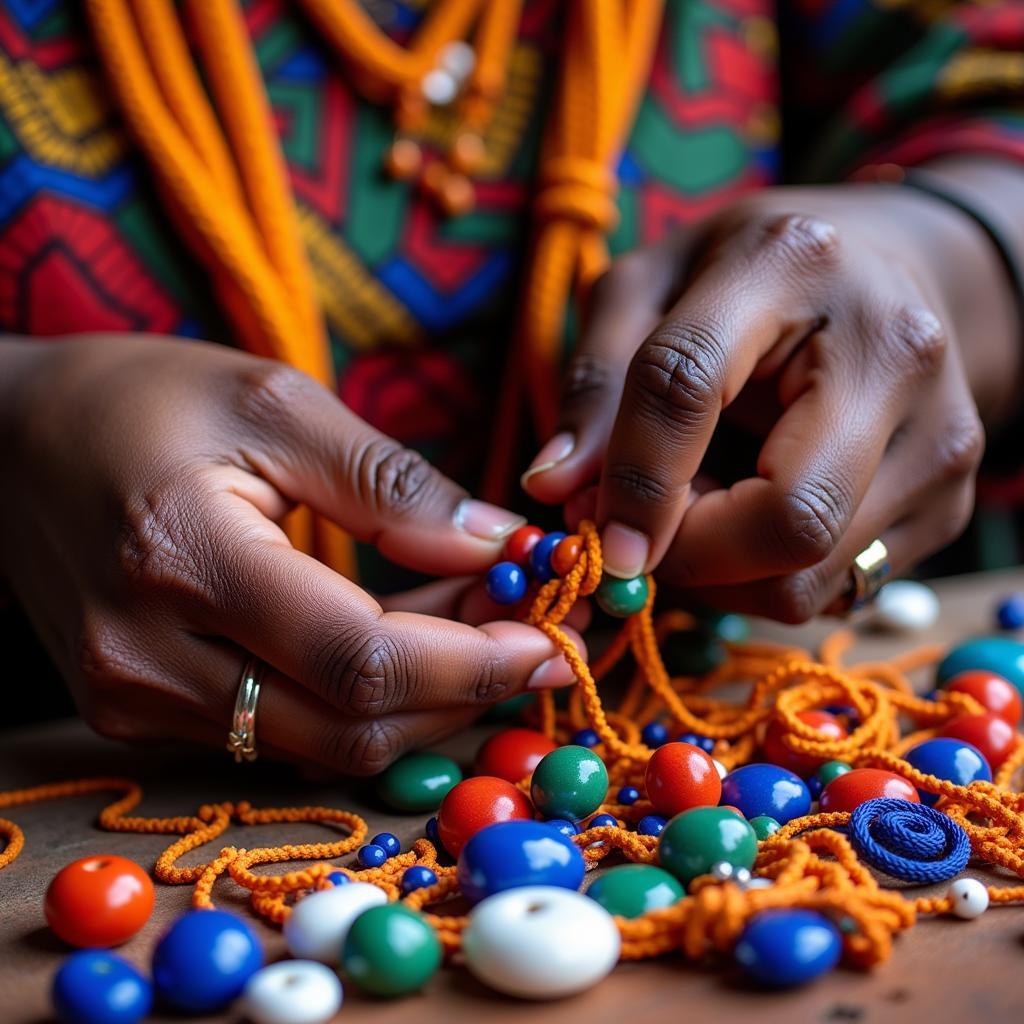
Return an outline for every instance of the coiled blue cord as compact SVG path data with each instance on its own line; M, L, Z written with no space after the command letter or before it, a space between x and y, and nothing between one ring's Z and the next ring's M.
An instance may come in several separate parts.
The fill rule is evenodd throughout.
M850 840L857 854L872 866L895 878L918 883L932 883L950 879L961 873L967 865L971 851L969 838L963 828L947 815L930 807L901 799L877 798L864 802L851 813L849 828Z

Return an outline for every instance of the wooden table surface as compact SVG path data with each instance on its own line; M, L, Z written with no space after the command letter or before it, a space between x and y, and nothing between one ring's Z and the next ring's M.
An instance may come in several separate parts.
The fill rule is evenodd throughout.
M421 995L393 1002L372 1001L348 987L339 1020L385 1023L488 1020L489 1024L529 1019L532 1024L561 1024L582 1020L595 1024L627 1021L720 1021L756 1013L758 1024L847 1021L970 1021L982 1024L1020 1020L1024 1012L1024 907L992 909L974 923L945 918L924 921L897 939L893 958L870 973L839 969L815 985L794 992L768 993L744 987L727 964L688 964L679 955L618 967L608 979L583 995L554 1003L535 1004L499 997L475 982L463 968L442 969ZM257 806L326 804L359 811L369 820L371 832L388 827L405 842L422 834L422 817L394 817L376 808L367 784L309 784L288 769L261 762L235 767L225 754L127 748L92 735L77 721L0 733L0 790L72 778L104 775L129 776L142 782L146 794L139 812L150 815L190 814L203 802L247 799ZM79 856L118 853L149 867L167 843L168 837L106 834L95 823L105 799L100 795L7 811L26 832L26 847L18 861L0 873L0 1023L47 1022L49 981L67 949L46 929L41 901L48 881L60 867ZM927 639L951 643L990 629L994 600L1011 589L1024 589L1024 571L940 582L943 611L939 626L925 637L885 637L864 633L855 651L854 658L885 656ZM157 885L156 911L146 928L120 951L143 967L165 924L188 906L191 888ZM323 839L327 829L302 825L233 829L217 844L252 846ZM758 622L755 634L812 646L834 626L824 622L793 630ZM228 880L218 883L214 899L249 916L243 893ZM448 750L468 761L485 729L464 733ZM284 953L279 931L255 922L270 960ZM155 1014L152 1021L182 1021L180 1016ZM206 851L198 851L184 862L199 863ZM229 1014L201 1020L232 1021L238 1016ZM31 685L8 677L8 685ZM921 676L922 691L931 685Z

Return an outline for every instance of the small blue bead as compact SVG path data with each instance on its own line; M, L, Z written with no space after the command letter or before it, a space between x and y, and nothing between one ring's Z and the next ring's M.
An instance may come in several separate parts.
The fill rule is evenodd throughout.
M357 852L357 858L360 864L365 868L374 868L382 866L388 859L387 854L383 847L372 844L361 846Z
M640 794L637 788L632 786L624 786L617 792L617 803L628 806L637 802L640 798Z
M933 689L922 695L923 699L934 702L940 700L944 695L943 691L939 689Z
M426 823L424 831L426 838L430 840L436 847L440 845L440 839L438 830L437 817L430 817Z
M551 556L555 548L567 535L563 532L556 531L547 534L532 548L529 558L530 569L535 579L542 583L548 582L557 575L551 565Z
M818 800L823 788L821 781L817 776L812 776L805 781L812 800Z
M407 895L415 890L436 884L437 880L436 874L428 868L423 866L413 866L405 870L402 876L400 886L403 895Z
M493 565L486 575L485 588L489 597L498 604L507 605L514 604L523 599L527 592L527 577L522 568L514 562L504 561Z
M647 746L653 748L659 747L667 742L669 735L667 727L659 721L652 721L643 727L641 734L642 742Z
M53 981L52 1000L56 1015L63 1024L135 1024L147 1015L151 1007L153 997L151 984L137 969L119 956L105 951L85 950L72 954L63 961Z
M1024 627L1024 593L1013 593L1001 600L997 608L997 619L1000 629L1008 631L1014 631Z
M370 845L375 845L383 848L388 858L395 856L401 852L401 845L398 839L394 834L386 832L382 832L371 838Z
M603 813L595 816L588 824L588 828L606 826L617 826L617 820L610 814Z
M600 738L594 730L589 728L578 730L571 739L572 744L590 748L597 746L600 742Z
M759 912L747 924L735 947L736 961L757 981L772 988L784 988L806 983L834 968L838 962L842 948L839 932L829 919L815 911L796 909L774 909Z
M548 819L543 823L554 828L561 834L565 836L569 837L579 834L579 829L575 823L567 819L562 819L555 818Z
M667 818L657 815L649 815L640 819L637 825L637 832L642 835L659 836L664 829L667 823Z
M327 876L327 880L335 886L349 884L351 880L348 875L340 871L336 871L331 873Z
M700 746L701 737L698 734L690 732L686 732L678 735L678 742L686 743L695 746Z

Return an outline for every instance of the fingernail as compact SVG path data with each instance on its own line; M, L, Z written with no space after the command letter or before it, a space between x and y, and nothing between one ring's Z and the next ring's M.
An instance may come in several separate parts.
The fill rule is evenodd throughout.
M453 524L460 530L482 540L495 541L505 538L516 529L526 524L526 519L498 506L467 497L458 504L453 517Z
M604 569L612 575L622 578L632 578L640 575L643 571L649 556L650 544L646 535L621 523L613 521L606 526L602 536L602 544Z
M525 487L528 480L540 473L548 471L567 458L575 448L575 435L569 432L561 432L553 437L542 447L520 479L521 485Z
M567 686L575 682L575 677L573 671L562 655L558 654L541 663L533 672L527 680L527 690L534 690L556 688Z

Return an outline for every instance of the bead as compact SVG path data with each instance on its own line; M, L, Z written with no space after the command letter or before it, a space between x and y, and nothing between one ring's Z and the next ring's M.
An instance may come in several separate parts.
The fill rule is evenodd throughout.
M647 746L653 749L662 745L668 741L669 735L667 727L662 723L658 721L653 721L648 723L642 728L641 735L642 742Z
M763 985L774 988L786 988L806 983L833 969L839 961L842 945L839 932L829 919L815 911L799 909L770 909L756 914L745 927L735 947L735 959L751 977Z
M433 927L419 914L400 904L389 904L368 909L352 923L343 946L342 961L345 972L362 990L377 996L399 996L418 991L436 972L442 960L441 944Z
M449 162L453 169L467 175L473 175L479 171L487 158L487 150L484 142L480 135L471 131L462 131L456 137L449 148L448 155Z
M562 817L578 821L593 813L607 797L608 775L603 761L589 749L576 745L561 746L545 756L535 769L531 783L531 796L536 807L544 817Z
M551 564L551 557L555 548L567 536L564 532L556 531L547 534L531 548L529 559L529 566L532 574L539 582L544 583L554 578L556 574Z
M1015 631L1024 627L1024 593L1014 593L1008 595L999 602L996 611L996 619L1000 629L1008 631Z
M1024 644L1008 637L996 636L972 640L956 647L939 663L936 673L937 684L941 685L954 676L966 670L985 670L1000 675L1009 681L1024 696Z
M591 819L587 826L589 828L613 826L617 828L618 822L613 815L608 814L598 814Z
M759 815L750 819L749 822L755 833L756 837L759 841L763 841L776 832L781 828L780 822L768 815Z
M588 748L596 747L600 742L600 738L596 732L590 728L585 728L575 732L571 739L571 744Z
M446 106L454 100L458 92L459 83L451 73L441 68L435 68L425 74L420 84L423 96L431 104L437 106Z
M472 71L476 62L476 57L472 46L463 40L455 40L444 45L440 50L438 55L440 65L460 82L466 78Z
M816 775L806 779L806 784L812 801L817 801L824 787L820 779Z
M934 626L938 619L940 610L940 602L935 592L925 584L910 580L896 580L884 585L877 595L872 607L872 624L884 629L901 632L917 632L924 631Z
M980 916L988 907L990 899L987 889L981 882L973 878L960 878L952 883L946 893L952 904L951 912L959 918L969 920Z
M771 887L773 883L771 879L767 878L753 876L749 880L744 887L748 889L762 889Z
M521 719L523 713L536 702L537 693L522 693L491 705L486 709L479 720L484 723L491 723L511 721Z
M619 958L620 934L611 916L592 898L560 888L538 886L509 890L485 900L473 909L463 935L462 952L471 974L497 991L520 998L554 999L580 992L594 985L611 971Z
M136 1024L149 1013L153 1000L152 985L134 966L119 956L108 952L87 950L74 953L64 959L54 978L51 995L55 1016L64 1024Z
M181 915L158 942L153 954L152 975L158 994L181 1010L197 1013L218 1011L239 995L251 976L263 965L263 954L257 939L246 922L233 914L218 910L196 909ZM333 896L351 892L354 886L322 891L318 896Z
M605 574L595 592L595 599L604 612L613 617L624 618L637 613L643 609L647 602L649 594L649 586L645 576L639 576L628 579L624 579Z
M154 901L154 889L148 874L138 865L129 859L112 855L97 855L76 860L62 868L52 879L45 895L44 912L50 928L65 942L77 947L107 947L121 944L141 929L151 915Z
M485 583L485 590L492 601L502 605L512 605L520 601L526 596L528 584L526 573L519 564L509 561L501 561L491 567L486 576Z
M462 780L462 774L457 764L449 758L429 753L413 753L399 759L386 770L377 780L377 791L382 800L395 810L405 812L420 812L436 810L448 792Z
M997 715L988 713L981 715L960 715L948 722L941 730L941 736L962 740L974 746L987 761L992 771L997 771L1016 745L1018 734L1014 728Z
M567 576L579 559L583 546L583 541L581 535L573 534L565 537L557 544L552 553L550 559L551 566L557 576L562 577Z
M671 675L696 676L706 675L722 665L728 656L725 646L720 641L703 629L677 631L669 634L663 645L663 656L667 670Z
M435 815L427 820L424 829L425 836L437 847L441 846L437 823L437 819Z
M544 823L532 821L510 821L489 826L476 833L464 846L458 859L457 878L462 895L473 904L508 889L541 885L577 890L584 879L585 865L581 851L572 840Z
M710 754L714 750L715 742L712 738L694 733L683 733L678 738L678 742L687 743L696 746L705 752Z
M733 878L734 868L730 862L726 861L720 861L713 864L710 871L711 876L718 881L727 881Z
M695 878L710 872L714 864L724 861L735 867L752 868L757 854L757 839L753 829L747 821L723 807L698 807L684 812L671 819L660 836L658 852L659 863L687 886Z
M970 744L957 739L938 737L918 744L903 755L905 760L920 772L963 786L977 780L992 781L992 772L987 762L978 749ZM929 807L939 800L939 795L923 789L917 789L921 802Z
M477 776L458 783L446 796L438 812L438 831L444 847L451 856L457 858L466 842L484 827L499 822L517 819L532 819L533 810L527 797L512 784L503 779L489 776Z
M951 678L944 686L946 691L965 693L973 697L989 712L1002 718L1015 728L1019 725L1022 715L1022 699L1016 688L1001 676L985 670L964 671Z
M346 886L315 892L298 901L284 922L282 930L286 945L292 957L315 960L331 965L338 964L344 939L353 921L367 909L387 903L387 895L377 886L364 882L352 882Z
M712 761L718 775L720 779L724 779L728 773L728 770L722 762L713 758Z
M701 614L700 619L701 625L705 631L717 639L730 643L743 643L749 639L751 631L749 620L743 615L732 613L712 612Z
M348 875L341 871L330 872L326 879L334 886L339 886L349 884L351 884L351 880Z
M773 718L769 724L762 742L762 750L765 760L805 778L813 774L828 758L798 752L786 745L784 738L787 734L786 726L780 718ZM847 730L839 719L829 712L818 709L809 709L796 713L796 718L817 731L821 741L845 739L848 735Z
M343 997L342 986L335 972L321 963L307 960L285 960L265 967L255 973L246 984L240 1005L240 1009L246 1020L256 1024L325 1024L332 1019L341 1007Z
M357 852L357 858L360 865L365 868L375 868L380 867L388 860L388 855L383 847L371 844L367 844L360 847Z
M797 775L776 765L762 764L751 764L735 769L721 783L721 802L735 806L746 818L768 815L783 824L809 813L811 800L807 786Z
M664 829L667 823L667 819L659 815L648 815L641 818L637 823L637 833L643 835L660 836Z
M544 531L535 526L529 525L517 528L505 541L504 555L506 559L519 565L524 566L528 564L530 554L533 548L544 536Z
M394 834L387 832L383 832L375 835L370 839L370 844L383 848L388 858L398 855L401 851L401 845L399 840Z
M752 877L750 870L741 866L734 869L732 873L732 880L741 887L747 887L751 881Z
M670 906L685 895L685 891L676 878L664 870L653 865L627 864L611 868L593 881L585 894L595 900L610 914L627 918L635 918L647 912Z
M693 807L717 805L721 796L722 782L709 755L694 745L680 742L672 742L659 747L651 756L645 771L645 786L648 798L658 812L668 817Z
M639 800L640 796L639 790L635 787L631 786L623 786L618 791L616 797L616 802L622 805L629 806L633 805Z
M428 887L436 884L438 880L435 872L424 866L415 865L406 869L401 878L400 887L402 895L406 896L418 889Z
M920 802L916 788L904 778L886 770L873 768L856 768L833 779L824 789L819 800L820 812L852 812L865 801L881 797L903 799L916 803Z
M385 171L393 180L408 180L417 174L422 166L423 159L421 147L414 140L402 137L395 140L389 148L385 163Z
M542 733L524 728L513 728L494 734L480 747L475 760L475 774L492 776L516 783L531 775L542 758L556 748L557 744Z
M570 837L579 834L579 829L575 823L567 819L556 818L548 819L543 823L547 826L555 828L560 834Z
M836 760L826 762L819 767L816 773L816 777L824 788L832 781L840 775L845 774L851 770L851 766L844 762Z

